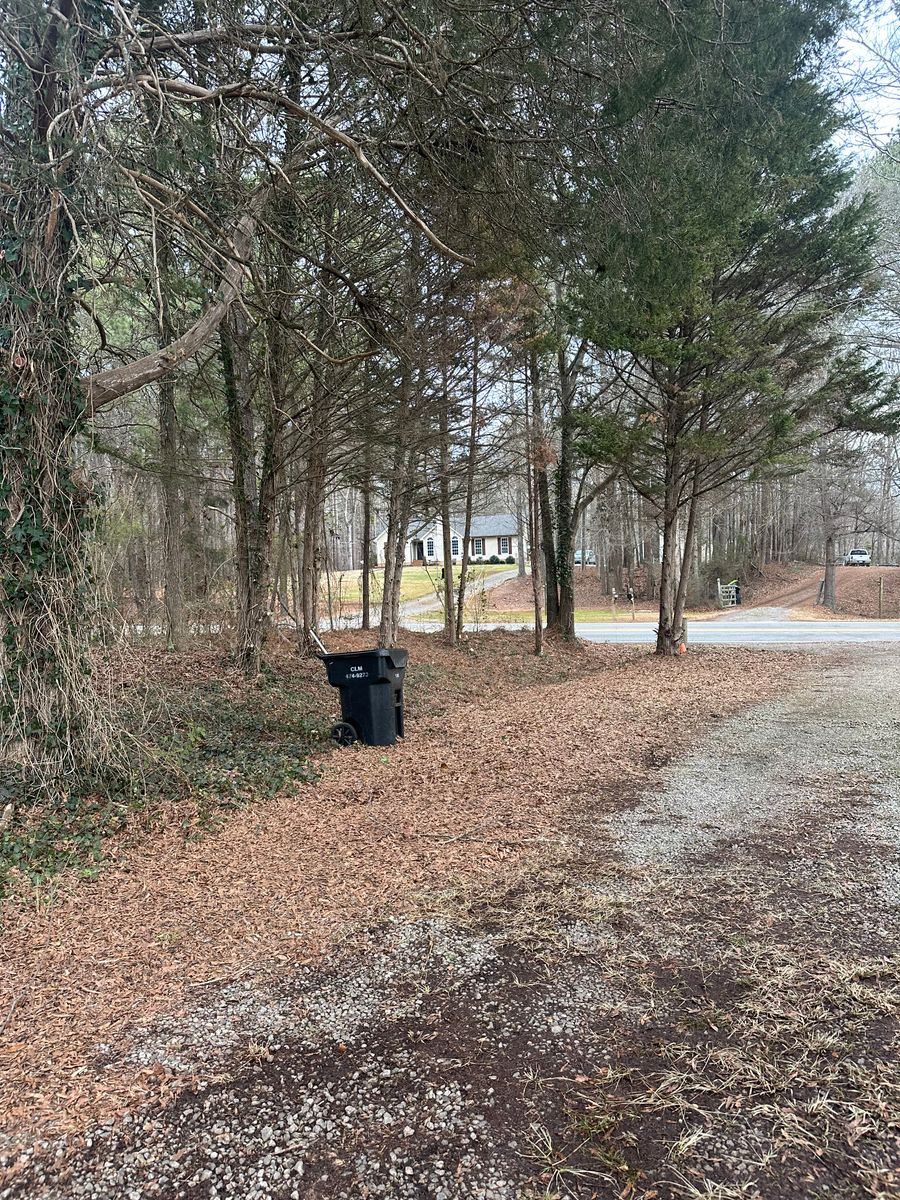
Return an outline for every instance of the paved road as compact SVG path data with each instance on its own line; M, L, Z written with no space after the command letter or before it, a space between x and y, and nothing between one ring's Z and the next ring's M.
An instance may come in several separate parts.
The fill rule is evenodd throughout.
M689 644L776 646L819 643L864 643L900 641L900 621L861 620L857 621L754 619L749 617L742 620L711 619L689 623L688 634ZM626 643L651 643L655 641L655 627L650 623L619 623L580 624L577 628L578 636L587 641Z
M688 644L736 645L770 647L817 644L900 642L900 621L874 620L793 620L788 617L766 615L754 616L754 610L748 610L746 616L714 618L689 622ZM586 641L623 644L654 644L656 635L654 622L614 622L578 623L576 630L578 637ZM409 622L409 628L425 631L435 631L441 627L437 622ZM481 629L521 629L523 624L482 624ZM777 610L760 609L755 612L766 614Z

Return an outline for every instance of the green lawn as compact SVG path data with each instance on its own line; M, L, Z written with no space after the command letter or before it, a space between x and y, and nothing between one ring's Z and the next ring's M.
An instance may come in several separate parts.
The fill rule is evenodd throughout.
M467 608L467 618L471 624L477 620L482 623L531 624L534 616L533 609L505 610L484 609L477 613L471 601ZM598 609L576 609L575 616L576 622L585 623L631 621L631 613L629 605L619 605L614 616L612 608ZM658 621L658 611L648 609L637 609L635 613L635 621L646 623ZM715 614L711 612L687 612L684 617L687 621L708 619ZM423 619L441 621L444 613L437 609L423 615Z
M438 597L442 587L440 565L428 567L407 566L402 573L401 601L411 601L430 596ZM336 601L339 597L344 603L355 604L361 603L361 586L362 574L359 570L331 573L332 596ZM469 565L468 578L470 586L477 586L478 581L492 574L513 569L508 564L497 565ZM383 582L383 566L373 569L371 580L371 595L373 604L381 600ZM322 580L322 595L327 597L327 581ZM458 566L454 571L454 580L458 575Z
M612 608L594 609L576 609L575 618L577 622L595 622L631 620L631 611L628 605L617 606L615 617ZM487 609L483 617L484 621L497 621L514 623L533 620L533 609L512 610L498 611ZM658 619L657 610L637 609L635 613L636 621L654 621Z

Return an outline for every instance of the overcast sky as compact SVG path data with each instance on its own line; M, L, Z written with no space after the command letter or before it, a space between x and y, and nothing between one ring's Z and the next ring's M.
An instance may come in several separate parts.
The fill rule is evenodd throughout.
M854 129L841 135L840 145L855 157L868 157L876 146L882 146L896 134L900 125L900 22L894 0L874 0L856 32L846 34L840 43L841 61L840 72L842 84L851 88L850 106L855 115Z

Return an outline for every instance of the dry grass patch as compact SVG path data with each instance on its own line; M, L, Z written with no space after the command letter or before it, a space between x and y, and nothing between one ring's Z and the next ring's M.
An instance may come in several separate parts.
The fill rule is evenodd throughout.
M900 1065L897 1054L900 1007L900 957L859 951L848 936L844 953L830 950L811 936L821 898L781 892L778 871L731 864L732 870L694 884L626 875L615 899L600 900L598 912L627 935L604 944L603 970L629 997L636 1018L608 1022L605 1060L562 1088L563 1130L554 1140L555 1172L548 1179L548 1195L581 1196L579 1172L599 1173L611 1195L626 1200L696 1200L706 1197L795 1200L799 1197L887 1200L900 1189ZM848 934L866 890L852 889L828 912L831 922L846 917Z

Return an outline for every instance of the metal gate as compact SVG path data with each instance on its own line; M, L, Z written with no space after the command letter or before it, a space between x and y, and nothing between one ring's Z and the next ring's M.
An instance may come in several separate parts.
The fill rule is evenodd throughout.
M718 602L720 608L734 607L737 606L737 586L736 582L729 583L723 585L717 577Z

